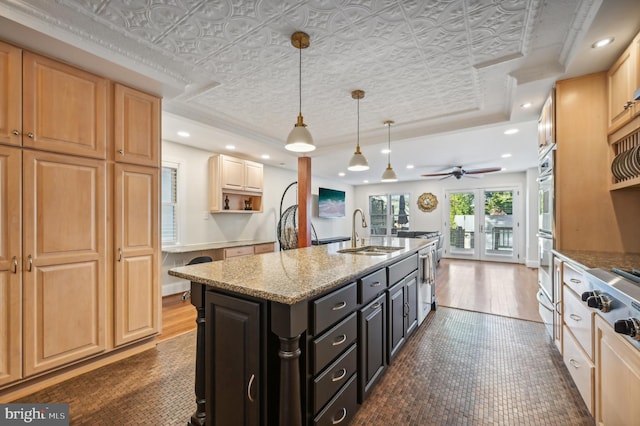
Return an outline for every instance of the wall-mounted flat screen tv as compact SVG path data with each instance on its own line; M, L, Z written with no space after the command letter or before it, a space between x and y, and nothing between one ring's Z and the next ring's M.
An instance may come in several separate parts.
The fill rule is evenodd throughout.
M345 216L345 192L343 191L325 188L320 187L318 197L318 216L322 218L336 218Z

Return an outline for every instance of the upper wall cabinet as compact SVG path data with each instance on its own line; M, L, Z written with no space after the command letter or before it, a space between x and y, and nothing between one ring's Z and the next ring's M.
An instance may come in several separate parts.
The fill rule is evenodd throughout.
M114 104L114 159L119 162L159 167L160 162L159 148L160 132L160 99L156 97L115 83Z
M211 212L262 212L263 168L263 164L219 154L209 157L209 171L210 189L209 200Z
M538 124L538 150L539 154L546 150L549 147L556 142L555 137L555 89L553 89L545 102L543 106Z
M106 158L107 128L108 80L59 62L24 51L23 58L23 110L22 145L42 150L103 159Z
M635 114L640 113L640 108L634 104L633 96L635 91L640 88L640 34L638 34L629 46L612 66L607 74L608 82L608 132L611 134L627 123L633 118Z
M22 116L22 51L16 47L0 42L0 143L18 146L21 146Z

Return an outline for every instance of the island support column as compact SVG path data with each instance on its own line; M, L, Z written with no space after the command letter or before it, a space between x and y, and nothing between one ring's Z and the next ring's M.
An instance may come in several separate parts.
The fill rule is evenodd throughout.
M205 285L194 282L191 282L191 303L197 310L197 316L196 320L197 328L196 358L195 373L195 387L196 403L197 407L187 426L204 426L206 423L205 388Z
M303 412L302 408L300 366L300 337L307 327L307 302L302 302L292 305L286 305L273 302L271 312L271 330L279 337L280 345L278 354L280 359L279 426L303 426Z

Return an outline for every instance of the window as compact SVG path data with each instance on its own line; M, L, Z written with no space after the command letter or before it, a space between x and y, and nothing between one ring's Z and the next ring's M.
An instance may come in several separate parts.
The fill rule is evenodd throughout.
M369 207L371 235L396 235L399 230L410 230L410 215L409 210L410 194L389 194L387 195L375 195L369 197Z
M173 163L163 162L161 178L161 198L162 208L161 229L162 245L170 245L177 244L178 240L178 196L177 192L178 184L178 163Z

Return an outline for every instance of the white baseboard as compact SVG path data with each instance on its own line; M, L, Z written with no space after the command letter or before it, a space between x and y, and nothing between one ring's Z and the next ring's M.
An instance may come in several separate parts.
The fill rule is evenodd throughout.
M539 268L539 261L537 260L526 260L525 265L530 268Z
M168 284L162 285L162 297L169 295L177 294L182 293L190 289L190 282L185 280L183 281L173 282Z

